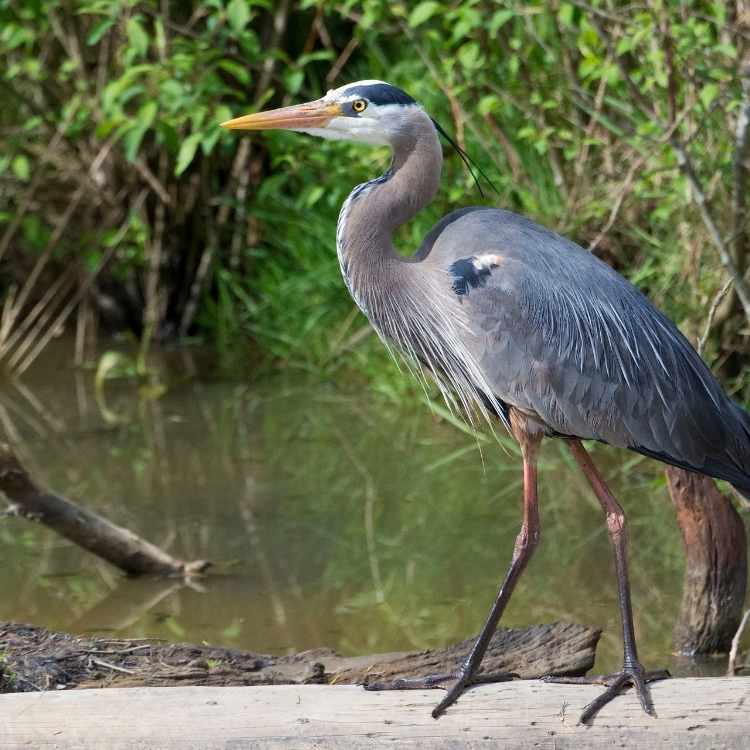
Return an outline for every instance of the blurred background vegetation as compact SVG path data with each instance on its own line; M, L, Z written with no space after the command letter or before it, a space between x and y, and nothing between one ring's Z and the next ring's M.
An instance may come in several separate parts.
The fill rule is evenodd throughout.
M735 292L749 264L745 211L748 98L750 11L746 0L622 3L612 0L535 2L473 0L402 3L379 0L211 0L172 2L153 0L0 0L0 367L21 374L61 329L72 330L77 363L90 358L102 333L129 332L147 349L151 342L196 339L215 345L228 361L254 350L263 362L329 375L341 366L385 390L397 387L379 347L346 295L333 254L336 213L351 187L385 169L388 153L282 133L242 138L220 131L216 123L250 110L318 97L329 88L360 78L382 78L403 87L424 104L490 174L499 191L483 201L522 212L579 241L633 280L696 341L709 329L705 355L737 398L747 401L747 312ZM398 238L404 248L415 247L434 219L456 205L482 202L458 158L448 158L440 198Z
M750 157L750 0L621 3L614 0L492 1L270 0L0 0L0 375L15 375L0 386L0 438L12 442L36 478L168 547L221 564L204 588L124 580L49 533L8 517L0 527L0 616L63 628L210 640L279 652L329 644L351 653L435 645L478 629L517 529L518 460L477 437L474 442L422 407L425 396L392 363L347 295L335 258L335 218L350 188L387 168L388 152L282 133L238 137L220 130L218 122L253 110L307 100L352 80L380 77L404 88L427 108L488 173L498 190L482 199L460 161L448 154L441 193L397 238L404 251L415 248L433 221L456 206L484 202L518 211L570 236L625 274L670 315L693 341L705 343L704 356L736 399L749 403L747 174ZM544 447L544 519L546 540L505 622L512 625L559 617L606 625L600 670L617 667L619 646L614 578L601 585L602 562L611 556L598 508L558 445ZM596 450L628 511L633 532L633 579L639 629L652 666L662 663L679 599L682 547L659 465L598 446ZM124 335L140 354L127 360L106 351L112 334ZM145 377L103 385L105 376L124 373ZM99 365L97 379L68 363ZM231 377L214 378L217 358ZM274 374L247 387L254 372ZM364 382L389 398L373 400ZM486 447L482 472L476 446Z

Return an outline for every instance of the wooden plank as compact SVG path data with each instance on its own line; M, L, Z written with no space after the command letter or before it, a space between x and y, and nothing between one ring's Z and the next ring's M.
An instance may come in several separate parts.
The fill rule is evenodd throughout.
M375 747L448 749L479 748L537 748L585 750L589 748L706 748L747 749L750 735L750 678L673 679L652 685L652 695L660 718L645 716L632 692L605 707L591 727L576 726L579 710L602 689L595 686L549 685L535 680L481 686L471 690L437 722L429 716L439 691L367 692L355 686L194 687L105 689L0 695L0 749L5 750L27 749L86 750L215 750L334 748L352 750Z

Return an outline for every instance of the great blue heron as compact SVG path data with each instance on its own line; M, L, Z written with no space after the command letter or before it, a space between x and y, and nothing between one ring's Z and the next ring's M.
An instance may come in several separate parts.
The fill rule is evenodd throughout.
M500 420L519 442L523 459L523 519L509 568L486 621L468 657L456 673L368 686L375 689L445 687L448 692L432 713L437 718L476 678L479 665L513 590L540 538L537 496L537 451L544 435L564 439L602 506L615 556L624 645L623 671L598 680L609 687L585 708L580 721L585 722L626 687L634 685L645 712L654 713L646 682L668 676L667 672L646 672L637 657L628 577L626 517L580 441L594 439L730 482L743 494L750 494L750 416L727 396L702 360L674 325L623 277L583 248L524 217L500 209L472 207L455 210L437 222L411 257L402 257L393 249L393 232L428 204L438 190L443 156L438 135L443 132L408 93L383 81L366 80L336 88L317 101L239 117L222 124L226 128L242 130L287 129L327 138L391 146L393 162L385 174L354 188L340 211L336 235L338 259L348 291L384 341L395 346L434 375L445 398L460 409Z

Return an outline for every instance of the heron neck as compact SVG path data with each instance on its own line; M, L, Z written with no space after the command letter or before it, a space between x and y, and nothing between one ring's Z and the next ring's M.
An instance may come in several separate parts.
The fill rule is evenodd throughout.
M389 170L382 176L356 187L345 202L340 213L337 232L337 249L343 276L349 290L358 305L372 321L384 296L395 294L406 276L405 267L409 264L394 250L393 235L397 228L408 221L430 202L438 189L442 163L442 152L435 127L427 115L418 110L407 135L393 142L393 158Z

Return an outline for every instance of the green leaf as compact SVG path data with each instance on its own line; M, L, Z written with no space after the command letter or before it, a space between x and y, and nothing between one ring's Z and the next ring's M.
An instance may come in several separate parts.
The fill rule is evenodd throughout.
M193 161L197 149L202 139L202 133L197 132L191 134L181 143L177 159L177 163L175 169L175 176L181 175Z
M561 3L558 13L558 16L562 24L567 27L573 27L576 11L575 7L570 3Z
M228 59L224 59L218 62L217 67L227 72L235 78L236 78L238 82L244 86L248 86L250 82L250 70L249 66L244 66L237 62Z
M232 30L236 33L242 32L250 20L250 11L246 0L231 0L227 7L227 17Z
M501 10L494 13L488 25L488 32L490 36L494 36L504 24L514 17L515 12L511 10Z
M158 51L160 58L166 57L167 45L166 36L164 26L160 17L156 17L154 21L154 26L156 47Z
M127 31L129 42L131 46L139 56L145 56L148 50L149 43L149 39L148 35L141 24L139 16L135 16L127 21Z
M214 123L220 123L230 119L233 117L233 113L231 109L226 105L219 105L216 109L212 116Z
M299 92L304 81L304 71L300 70L293 70L287 72L284 76L285 89L291 94L294 95Z
M440 3L433 0L427 0L416 5L410 14L408 20L408 25L414 28L425 22L440 10Z
M314 185L305 198L305 204L308 209L314 206L323 196L326 190L322 185Z
M103 386L106 379L134 376L134 362L131 356L121 352L109 350L103 353L100 358L97 367L94 380L95 388L99 391Z
M137 156L138 150L145 135L153 123L157 112L157 103L152 101L143 105L136 116L134 126L124 135L125 154L128 161L133 162Z
M457 20L454 24L451 39L454 42L467 38L476 29L483 25L483 19L481 14L473 8L461 7L457 15Z
M86 40L87 45L92 46L98 43L107 31L112 27L115 22L116 18L105 18L97 23L90 32Z
M13 159L11 166L13 172L17 179L24 182L28 181L30 176L30 166L28 158L24 155L20 154Z
M474 42L466 43L458 50L458 58L462 66L467 70L471 70L477 67L480 61L480 49L478 43Z
M705 108L709 108L719 95L720 89L718 85L713 83L707 83L700 91L699 97Z
M478 110L481 116L487 115L499 109L501 104L501 103L498 97L494 95L488 95L481 98L478 105Z
M222 132L220 128L216 127L208 130L202 135L201 146L201 150L205 155L209 155L213 149Z

